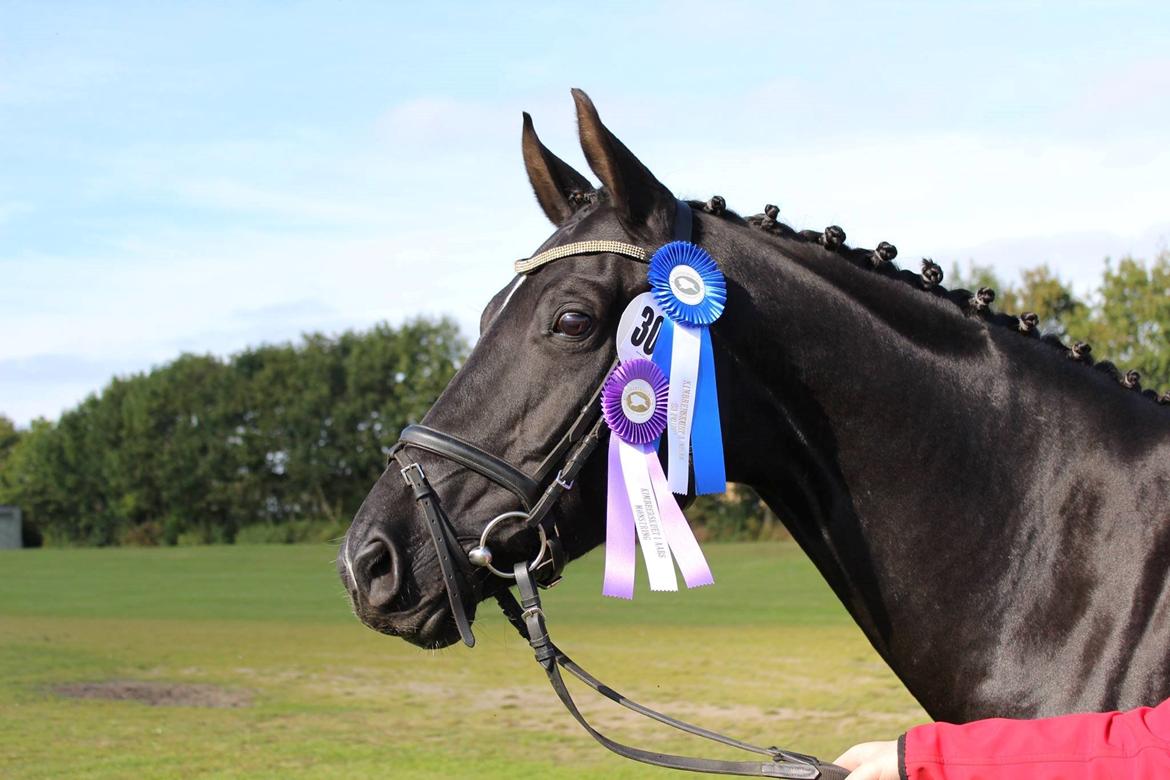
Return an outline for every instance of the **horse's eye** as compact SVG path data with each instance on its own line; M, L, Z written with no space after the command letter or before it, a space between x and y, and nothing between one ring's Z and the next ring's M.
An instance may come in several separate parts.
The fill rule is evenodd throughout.
M589 315L581 312L573 311L568 311L563 313L558 317L554 327L554 332L572 337L578 337L586 335L591 329L593 321Z

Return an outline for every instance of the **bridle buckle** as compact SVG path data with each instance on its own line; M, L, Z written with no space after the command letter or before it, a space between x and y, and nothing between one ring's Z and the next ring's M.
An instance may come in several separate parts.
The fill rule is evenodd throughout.
M531 569L534 575L540 576L545 568L553 572L554 576L546 580L536 579L537 583L540 588L545 590L553 588L563 580L563 575L556 573L556 564L551 555L541 563Z
M417 470L419 483L423 482L427 479L420 463L413 462L408 465L400 469L400 474L407 485L413 486L416 483L406 474L412 469Z
M553 481L566 491L572 490L576 480L565 480L563 477L563 469L558 471L556 476Z

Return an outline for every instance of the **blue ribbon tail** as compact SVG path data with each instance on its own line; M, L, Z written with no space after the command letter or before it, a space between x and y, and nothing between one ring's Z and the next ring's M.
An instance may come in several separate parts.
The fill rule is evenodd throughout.
M699 367L692 432L692 454L694 469L696 494L723 493L726 489L726 475L716 379L713 347L708 327L700 328L700 348ZM654 353L657 364L662 341L662 334Z
M674 323L669 318L664 317L657 336L652 355L652 360L662 371L665 377L669 380L671 367Z

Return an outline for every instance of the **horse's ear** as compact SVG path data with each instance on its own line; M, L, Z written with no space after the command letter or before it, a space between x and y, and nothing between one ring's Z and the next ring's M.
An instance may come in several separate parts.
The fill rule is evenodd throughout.
M573 88L572 93L576 104L581 145L589 165L605 186L623 223L631 232L656 234L669 231L675 210L675 200L672 194L602 123L590 98L581 90Z
M591 193L594 188L588 180L546 148L538 138L529 113L523 112L522 151L528 177L540 206L553 224L559 226L566 222L577 207L570 199L570 193Z

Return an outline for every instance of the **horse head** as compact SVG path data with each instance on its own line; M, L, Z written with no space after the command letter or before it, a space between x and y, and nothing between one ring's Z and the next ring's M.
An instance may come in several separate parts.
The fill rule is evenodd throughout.
M596 251L564 258L514 280L490 300L481 315L480 338L465 363L421 422L427 432L437 431L467 458L492 461L479 470L424 436L402 448L407 461L393 459L359 509L341 546L338 569L360 619L371 627L426 647L441 647L459 639L454 612L474 613L475 604L508 584L467 560L491 520L514 512L519 521L557 477L565 452L557 452L576 421L596 419L596 391L614 363L614 336L626 303L648 288L646 266L615 253ZM542 145L526 113L522 133L523 158L537 201L556 229L537 252L587 241L612 241L653 250L672 238L678 206L673 194L603 125L589 97L575 90L582 149L604 187L599 189ZM540 557L544 537L555 532L559 563L579 556L600 543L604 533L604 473L596 456L584 464L579 486L559 497L546 534L522 522L502 522L492 527L490 542L492 569L507 573L513 563ZM441 509L448 539L439 545L428 528L428 515L406 478L425 475L437 513ZM452 575L445 582L439 557L450 550Z

